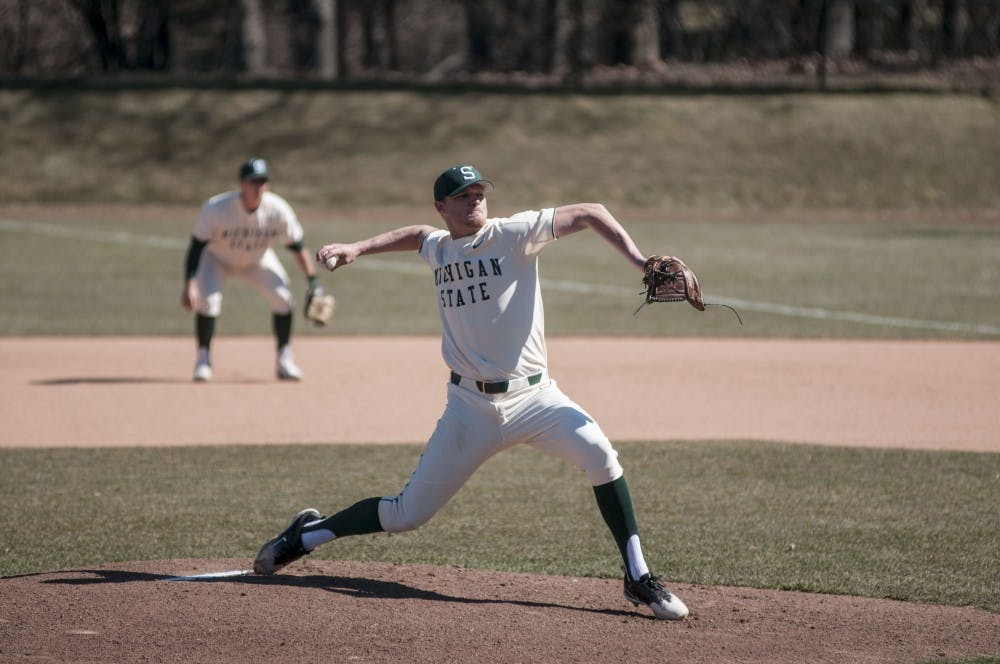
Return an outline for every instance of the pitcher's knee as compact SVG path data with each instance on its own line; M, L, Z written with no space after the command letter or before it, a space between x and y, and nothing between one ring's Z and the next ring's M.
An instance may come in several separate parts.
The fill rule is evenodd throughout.
M417 529L431 519L436 510L422 510L407 506L399 496L391 499L383 499L379 505L379 516L382 527L386 532L397 533Z

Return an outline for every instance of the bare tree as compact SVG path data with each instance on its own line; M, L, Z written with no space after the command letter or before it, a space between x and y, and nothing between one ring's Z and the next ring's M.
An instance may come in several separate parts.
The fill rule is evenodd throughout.
M965 0L943 0L942 7L941 32L942 36L942 51L945 56L952 57L960 55L963 51L965 44L968 28L968 17Z
M399 48L396 30L396 4L395 0L383 0L383 29L385 36L386 60L386 66L391 70L398 70L400 66Z
M683 27L680 19L679 8L680 0L658 0L658 8L660 24L659 39L660 56L665 58L678 57L682 54L683 44Z
M229 49L228 67L231 71L242 72L257 75L263 73L266 65L266 37L260 0L229 0L227 38Z
M837 60L849 57L852 53L854 48L855 32L854 28L855 12L854 0L826 0L826 12L823 37L824 48L823 53L826 57Z
M995 2L980 2L971 2L967 7L968 15L968 22L970 27L967 46L965 53L971 55L982 55L986 56L995 55L1000 51L1000 6Z
M494 51L492 39L493 33L492 16L487 6L478 0L465 0L466 16L467 64L471 71L487 70L493 68L494 62Z
M128 64L125 47L123 41L120 20L120 8L118 0L72 0L72 4L80 13L89 29L100 64L103 71L114 71L128 68Z
M142 0L139 7L139 25L136 43L136 63L138 68L153 70L169 70L171 65L171 33L169 17L169 0Z
M292 59L293 66L300 71L315 72L321 79L335 79L338 73L337 24L337 0L291 0L290 6L291 16L290 20Z
M854 50L866 57L870 57L884 50L884 40L887 18L888 2L858 2L856 6L855 21L856 44Z
M378 68L382 65L381 58L381 35L377 32L376 21L376 14L377 8L374 2L361 3L362 32L363 40L363 67L369 70Z
M28 45L30 41L29 32L29 0L18 0L16 10L17 14L14 25L8 28L0 29L0 37L7 45L4 55L11 73L20 74L28 59Z
M550 5L552 33L552 51L549 70L558 75L565 75L575 68L578 59L572 49L575 37L574 32L577 28L570 11L570 0L551 0Z
M910 52L920 51L922 45L920 41L920 32L926 0L901 0L899 10L899 29L903 50Z
M636 0L631 6L631 32L629 62L643 69L656 69L663 65L660 53L660 14L657 0Z
M511 36L513 49L511 66L518 71L539 71L543 70L548 54L549 45L544 38L547 20L548 3L531 0L509 0L506 4L506 27L502 32Z
M659 11L655 0L615 0L604 3L601 27L601 40L605 45L602 61L607 64L628 64L646 68L656 66L660 61L659 36Z

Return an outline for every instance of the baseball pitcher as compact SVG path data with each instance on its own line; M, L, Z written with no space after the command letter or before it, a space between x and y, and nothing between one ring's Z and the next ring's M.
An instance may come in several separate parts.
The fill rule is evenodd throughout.
M284 531L263 545L253 565L257 574L270 574L334 538L381 531L398 532L417 528L439 511L486 459L516 444L528 444L582 469L592 486L597 504L624 561L624 597L636 605L647 605L658 619L684 619L688 607L652 574L644 557L628 487L617 453L595 419L562 392L548 371L538 264L539 254L558 240L590 228L641 272L647 260L615 217L602 204L586 203L522 212L507 218L487 218L487 196L494 188L473 165L463 164L448 169L434 182L434 205L447 230L424 225L407 226L350 244L329 244L317 251L317 260L332 269L352 264L362 256L390 251L416 251L428 265L442 324L442 353L446 366L447 405L408 483L397 496L367 498L326 518L313 508L300 511Z

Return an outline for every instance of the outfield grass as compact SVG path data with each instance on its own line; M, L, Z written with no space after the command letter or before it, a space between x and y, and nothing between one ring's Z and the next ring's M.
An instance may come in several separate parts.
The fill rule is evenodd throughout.
M746 323L742 328L726 310L714 307L702 314L682 304L645 307L637 316L641 276L591 232L575 235L547 248L540 260L549 335L1000 339L1000 226L762 222L751 223L691 221L638 221L627 226L643 251L680 254L698 273L709 300L735 301ZM0 222L0 335L191 335L191 317L179 307L182 262L193 219L111 221L82 217L43 222ZM322 275L323 283L339 298L335 324L319 330L297 323L298 334L439 334L439 323L430 276L424 263L413 253L366 257L353 267ZM270 319L263 300L238 280L228 290L217 334L269 334ZM400 220L360 220L346 212L334 218L306 218L309 244L358 239L400 224ZM280 249L301 303L305 283L286 252ZM413 222L436 223L431 209L414 210ZM784 315L755 305L780 305L793 311ZM870 317L865 322L837 315Z
M734 441L726 442L627 443L619 445L651 564L672 581L814 591L1000 609L1000 581L995 558L1000 546L999 488L1000 455L799 446ZM403 486L420 453L419 446L270 446L203 448L0 450L0 516L3 558L0 573L6 575L127 560L195 557L252 557L261 543L303 507L314 506L327 513L370 495L393 495ZM613 577L620 573L618 555L596 509L591 490L578 471L531 449L519 448L490 460L433 521L415 532L347 538L316 551L316 558L415 562L569 575Z
M579 286L612 286L611 295L546 289L549 334L924 338L995 338L1000 335L1000 187L1000 112L990 99L961 95L596 96L545 94L444 94L405 92L173 90L106 92L0 90L1 200L5 203L175 204L185 211L162 222L102 219L98 211L68 212L50 228L0 224L0 334L190 334L191 322L177 307L183 251L199 205L209 196L233 186L237 164L254 152L270 159L276 188L298 208L338 210L394 205L412 210L388 220L333 212L302 215L310 244L355 239L405 222L440 224L428 201L431 181L441 169L457 161L474 161L498 183L490 208L496 214L581 200L600 200L621 216L645 253L677 253L696 269L709 296L743 302L747 325L740 329L723 309L699 314L674 305L631 314L638 302L638 275L593 236L561 243L544 254L542 276ZM323 334L437 334L431 291L403 272L375 267L325 277L338 296L341 315ZM268 333L269 319L255 294L232 288L219 334ZM843 223L880 214L920 216L926 223ZM403 270L418 270L417 258L393 256ZM706 221L721 217L739 220L745 211L756 221ZM863 316L903 320L858 323ZM781 307L797 312L792 316L773 313ZM767 211L781 211L770 223Z

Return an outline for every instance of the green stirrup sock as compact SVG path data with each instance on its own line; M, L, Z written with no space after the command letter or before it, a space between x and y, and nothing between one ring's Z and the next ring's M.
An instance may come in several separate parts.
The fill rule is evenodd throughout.
M365 534L383 531L378 514L378 506L381 500L379 496L362 500L322 521L320 525L313 526L311 530L322 528L332 531L336 537L340 537Z
M195 321L196 335L199 347L208 350L214 333L216 318L196 313Z
M273 330L277 343L278 350L289 344L292 328L292 313L286 314L273 314Z
M602 485L593 487L595 496L602 516L610 530L619 548L624 561L628 566L628 556L627 547L629 538L638 533L638 529L627 483L623 476L613 481Z

